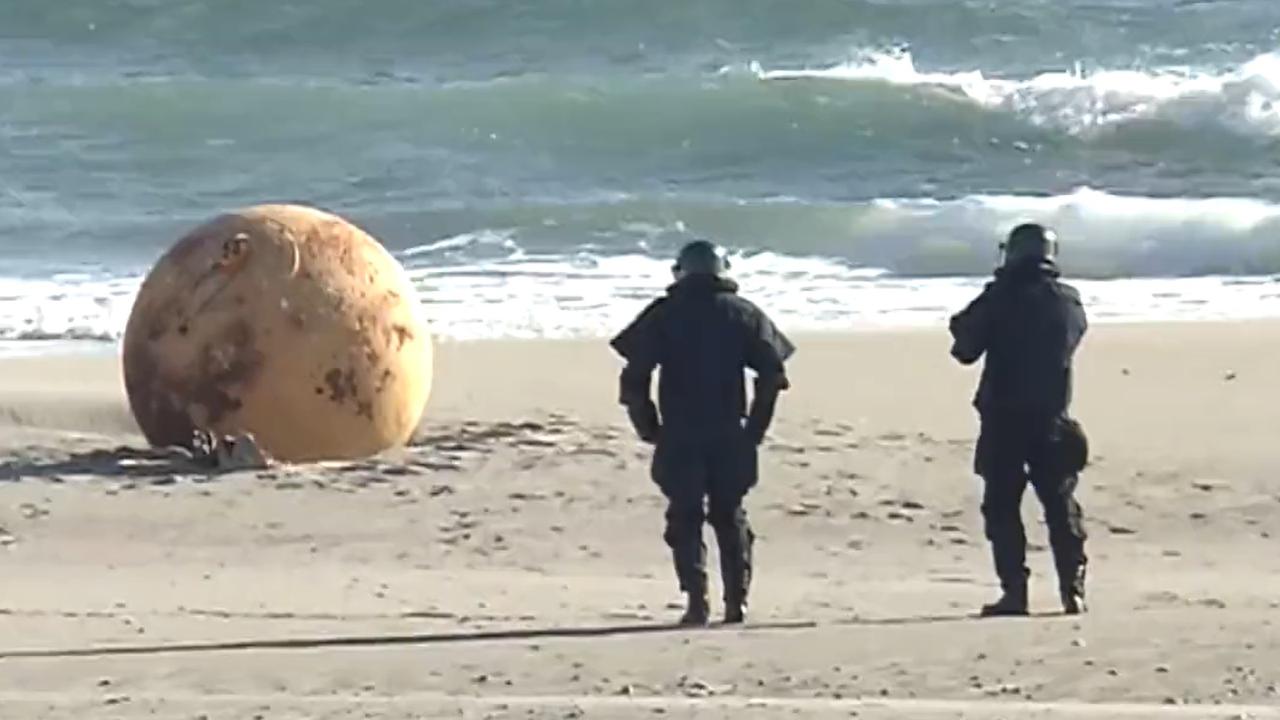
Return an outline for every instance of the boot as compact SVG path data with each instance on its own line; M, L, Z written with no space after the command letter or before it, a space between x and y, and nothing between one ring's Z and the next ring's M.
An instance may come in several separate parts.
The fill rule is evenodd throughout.
M739 506L729 515L716 514L712 517L720 554L721 574L724 591L724 624L740 624L745 622L747 599L752 577L752 554L754 534L743 510Z
M730 597L726 600L724 614L724 623L729 625L740 624L744 624L746 617L746 610L747 604L745 598Z
M1085 568L1081 565L1064 581L1060 583L1060 595L1064 613L1068 615L1079 615L1088 611L1085 601Z
M1024 616L1029 614L1028 592L1027 587L1030 574L1025 564L1025 544L1020 529L1017 534L1020 542L991 543L996 573L1002 589L1002 596L996 601L983 606L980 613L982 617Z
M1023 585L1005 587L1002 595L997 601L984 605L979 613L981 617L994 617L1027 616L1029 612L1029 608L1027 586Z
M686 609L678 624L685 627L704 627L710 624L710 613L709 600L705 591L701 592L687 592L687 600Z
M724 624L741 624L745 622L747 603L747 582L749 582L749 569L746 565L725 562L723 575L726 591L724 597Z
M705 566L705 547L700 536L700 526L694 525L695 532L690 532L687 525L672 522L669 516L668 528L664 538L671 548L674 566L680 590L687 596L686 609L678 624L685 626L704 626L708 624L710 615Z

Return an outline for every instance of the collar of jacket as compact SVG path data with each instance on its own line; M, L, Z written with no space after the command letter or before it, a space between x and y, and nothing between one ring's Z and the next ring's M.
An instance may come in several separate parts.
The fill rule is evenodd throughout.
M717 293L721 292L736 293L739 287L735 281L722 276L701 274L687 276L666 288L668 295L673 295L691 293Z
M1054 260L1040 260L1035 262L1018 265L1011 267L1000 267L995 272L996 281L1001 282L1020 284L1045 279L1055 279L1061 276L1060 270Z

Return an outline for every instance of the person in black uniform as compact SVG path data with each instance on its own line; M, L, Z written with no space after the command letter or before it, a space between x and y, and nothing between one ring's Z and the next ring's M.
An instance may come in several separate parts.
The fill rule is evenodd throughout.
M1016 226L1002 246L1004 258L993 279L970 305L951 319L952 356L965 366L987 357L974 403L982 424L973 467L986 483L982 505L986 535L992 546L995 569L1004 592L998 600L981 608L983 617L1028 614L1026 539L1020 511L1023 494L1029 482L1042 504L1050 538L1064 611L1073 615L1084 611L1086 554L1082 509L1073 496L1087 455L1087 442L1078 423L1070 418L1073 356L1088 327L1079 292L1060 280L1056 263L1057 239L1052 231L1035 223Z
M664 538L671 550L679 584L688 601L682 625L706 625L710 619L702 525L708 521L715 533L721 561L726 623L743 623L751 580L753 534L742 501L758 479L757 450L771 423L779 393L790 386L783 366L795 348L763 311L737 294L737 285L725 275L730 263L722 249L702 239L685 245L673 266L675 282L610 343L626 362L620 378L620 399L640 439L655 446L650 475L668 500ZM657 407L650 396L651 374L661 365ZM746 405L745 370L754 370L755 380L751 404Z

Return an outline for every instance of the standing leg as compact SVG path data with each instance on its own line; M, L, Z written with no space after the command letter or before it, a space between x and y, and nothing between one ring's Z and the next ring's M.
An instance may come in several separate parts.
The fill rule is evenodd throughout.
M680 624L691 625L705 625L709 620L710 612L706 568L706 548L702 536L704 513L700 497L696 504L672 499L667 509L664 539L671 550L675 569L680 589L687 595L687 608Z
M706 549L702 534L705 519L704 500L706 489L705 465L696 447L681 448L661 445L655 450L652 474L668 501L664 539L671 551L680 590L687 595L687 607L680 624L689 625L706 625L710 616L706 569Z
M1019 434L1015 428L984 421L978 444L975 466L985 481L982 508L986 536L991 544L995 569L1003 593L999 600L982 608L982 616L1025 615L1028 611L1028 603L1025 531L1021 516L1021 504L1028 480Z
M719 497L712 493L708 517L716 535L724 590L725 616L726 622L737 623L744 621L752 574L752 562L754 535L745 509L741 504L743 497Z
M744 623L753 569L753 547L755 536L742 503L749 489L755 484L757 472L756 449L744 438L734 436L730 438L716 453L712 460L708 496L708 519L716 535L724 589L725 623Z
M1057 458L1052 457L1050 440L1048 434L1040 445L1032 459L1030 479L1043 508L1056 568L1063 608L1069 615L1084 612L1086 556L1085 549L1086 533L1083 522L1083 509L1074 497L1078 482L1077 474L1063 472Z

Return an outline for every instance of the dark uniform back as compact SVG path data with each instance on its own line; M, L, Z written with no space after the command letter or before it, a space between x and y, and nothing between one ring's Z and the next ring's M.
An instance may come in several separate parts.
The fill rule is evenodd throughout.
M1007 412L1058 415L1068 410L1072 397L1072 362L1074 354L1087 329L1087 322L1078 291L1058 280L1052 267L1036 267L1019 273L1002 273L969 308L957 315L952 324L957 359L966 364L976 362L985 351L986 360L974 404L983 414Z
M794 349L762 311L737 293L733 281L712 276L694 276L672 286L667 296L654 301L633 324L616 337L611 345L629 362L622 389L624 404L638 393L648 396L650 374L656 365L661 365L658 396L664 434L688 440L716 437L741 430L747 411L744 370L750 368L759 376L785 389L786 378L783 363Z
M986 361L974 402L982 422L974 459L974 470L985 479L983 510L987 537L991 541L996 570L1005 594L999 602L984 607L984 615L1025 614L1027 610L1026 538L1020 512L1022 496L1029 483L1035 490L1045 511L1064 609L1081 612L1084 598L1085 538L1081 508L1073 496L1078 480L1074 461L1064 457L1064 433L1078 426L1069 417L1073 381L1072 358L1088 327L1079 292L1058 279L1058 271L1050 259L1000 270L977 299L951 320L952 355L963 364L976 363L985 353Z
M620 401L626 406L640 437L655 444L651 476L669 501L664 538L671 549L681 589L691 597L685 621L695 625L706 621L707 585L702 525L708 521L715 531L720 550L727 620L741 621L751 580L753 535L741 502L758 478L757 447L771 421L777 394L788 386L784 364L795 348L759 308L738 295L734 282L716 275L700 274L683 277L612 341L613 348L628 361L620 377ZM659 404L655 409L650 398L651 374L660 365ZM745 378L747 368L756 372L756 391L748 406Z

